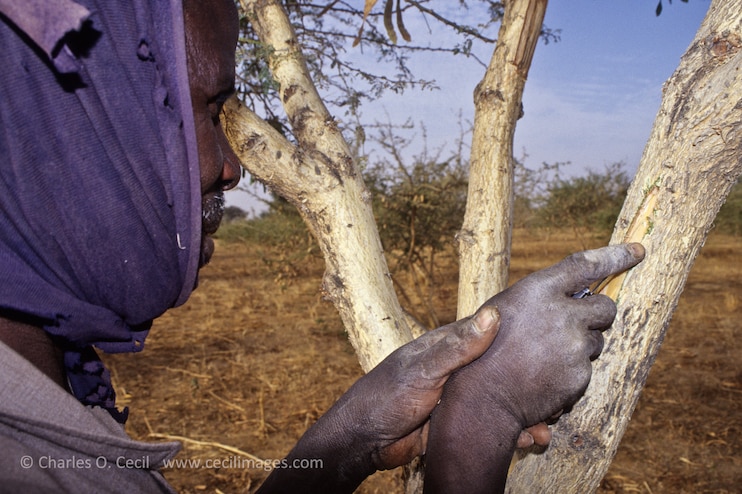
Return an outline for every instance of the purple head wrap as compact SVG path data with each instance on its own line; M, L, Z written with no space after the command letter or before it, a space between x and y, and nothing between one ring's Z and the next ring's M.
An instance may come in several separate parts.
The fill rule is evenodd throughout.
M140 351L153 319L174 305L183 304L196 284L201 234L200 178L187 73L181 0L137 0L129 3L104 0L0 0L0 267L0 315L19 315L39 322L64 350L67 373L73 393L85 404L104 406L116 416L110 378L92 347L108 352Z

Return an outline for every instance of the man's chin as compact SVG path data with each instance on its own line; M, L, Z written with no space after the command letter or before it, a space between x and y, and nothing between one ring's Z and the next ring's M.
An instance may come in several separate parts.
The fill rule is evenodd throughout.
M200 256L199 264L199 268L204 266L209 263L214 252L215 248L214 242L212 238L208 236L204 235L202 238Z

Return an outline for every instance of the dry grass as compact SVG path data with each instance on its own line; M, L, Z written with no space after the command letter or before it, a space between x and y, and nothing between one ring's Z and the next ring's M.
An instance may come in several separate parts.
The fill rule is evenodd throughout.
M178 458L203 460L254 457L265 459L281 459L303 432L362 374L333 306L321 300L319 286L323 268L321 259L309 257L285 267L267 261L281 256L265 247L231 242L219 244L213 262L202 271L201 286L186 305L170 312L157 321L143 354L107 356L122 404L130 406L129 434L139 439L154 440L181 437L185 444ZM716 236L709 240L694 268L658 358L618 454L599 491L603 493L730 493L742 490L742 427L739 409L742 397L742 376L738 322L742 313L742 263L739 238ZM259 469L231 468L180 468L164 472L172 484L182 493L253 492L267 473ZM520 232L516 235L512 266L513 280L586 246L564 235L534 236ZM434 300L443 323L455 315L456 277L453 266L438 275L442 282ZM365 493L400 491L400 471L372 475L358 491Z

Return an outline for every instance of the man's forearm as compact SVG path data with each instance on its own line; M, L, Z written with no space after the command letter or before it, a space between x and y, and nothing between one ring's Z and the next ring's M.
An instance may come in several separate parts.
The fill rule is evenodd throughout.
M264 494L276 492L341 494L352 493L365 478L377 470L373 464L371 451L359 441L354 441L348 430L343 430L332 420L330 411L305 433L288 455L280 468L275 469L261 486L258 492Z

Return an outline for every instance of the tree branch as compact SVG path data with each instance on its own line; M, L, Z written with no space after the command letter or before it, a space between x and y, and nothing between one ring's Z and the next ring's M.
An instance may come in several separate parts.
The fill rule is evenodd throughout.
M540 33L547 4L547 0L514 0L507 3L495 50L483 80L478 85L474 93L475 113L467 206L463 226L457 237L460 255L460 268L458 298L458 318L468 316L490 297L507 287L511 247L514 166L513 159L513 141L516 123L522 111L522 95L532 56Z

